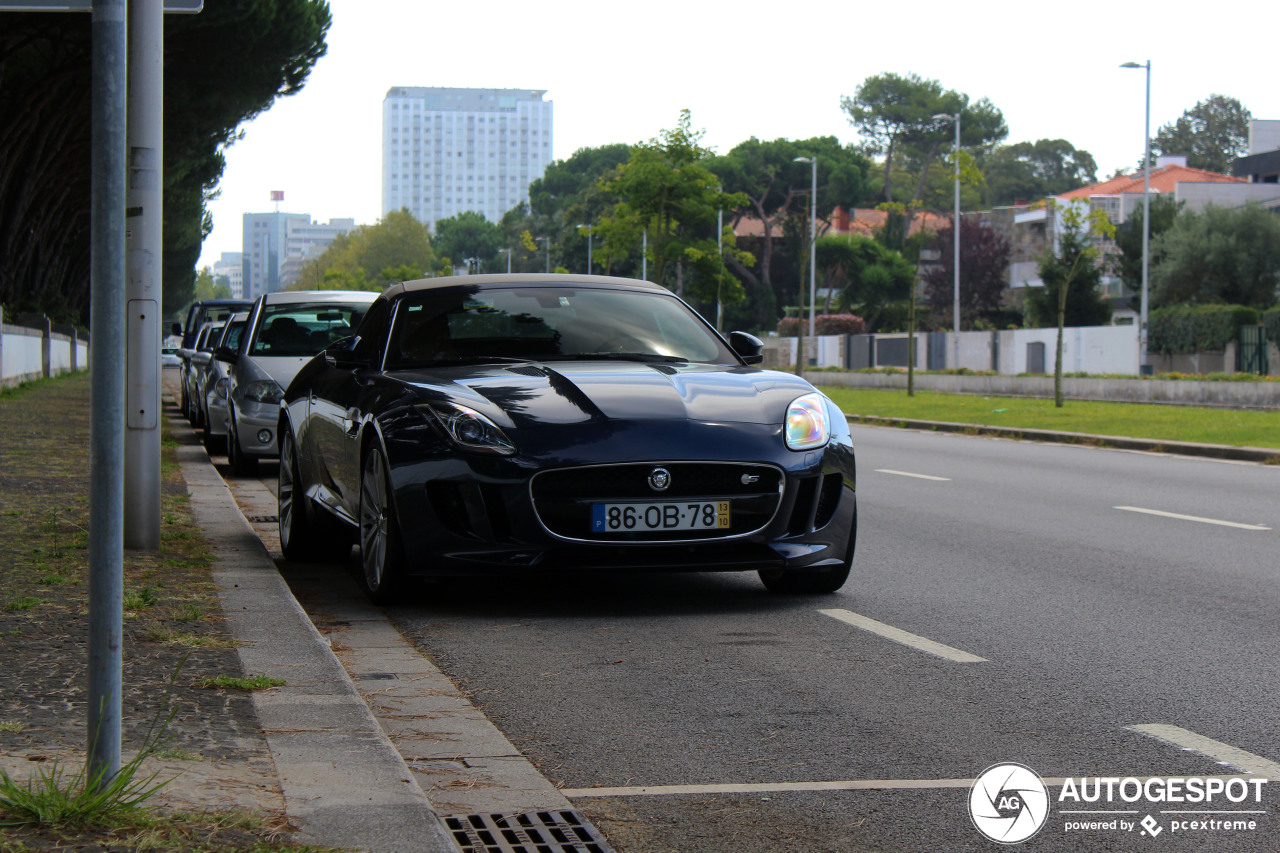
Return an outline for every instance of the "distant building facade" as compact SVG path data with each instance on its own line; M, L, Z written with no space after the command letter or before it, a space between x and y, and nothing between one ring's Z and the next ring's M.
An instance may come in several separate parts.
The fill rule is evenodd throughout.
M335 219L326 224L312 222L309 214L273 213L243 214L242 298L254 299L263 294L280 290L296 280L303 264L322 253L336 237L355 229L354 219Z
M233 298L243 298L243 252L223 252L219 260L213 264L211 271L216 283L219 278L225 277Z
M382 214L407 208L415 218L432 228L437 221L468 211L480 212L489 222L498 222L507 211L528 199L529 184L542 176L551 159L553 136L553 102L544 100L544 90L392 87L383 101Z
M1274 212L1280 212L1280 177L1280 120L1251 120L1249 128L1249 154L1236 160L1232 167L1233 174L1246 180L1255 185L1266 185L1254 188L1262 193L1255 201Z

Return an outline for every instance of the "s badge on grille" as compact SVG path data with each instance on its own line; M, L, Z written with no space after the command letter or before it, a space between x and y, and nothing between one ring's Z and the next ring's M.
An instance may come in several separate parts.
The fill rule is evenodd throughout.
M659 467L652 470L648 476L648 485L655 491L664 491L669 487L671 480L670 472L664 468Z
M743 485L750 485L759 481L760 477L758 475L746 474L742 474L740 480Z

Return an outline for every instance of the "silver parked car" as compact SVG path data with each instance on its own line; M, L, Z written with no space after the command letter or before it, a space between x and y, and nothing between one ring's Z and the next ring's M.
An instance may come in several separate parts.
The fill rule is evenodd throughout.
M197 334L192 347L178 350L183 360L181 394L181 404L183 413L196 428L202 425L202 410L199 404L201 379L212 358L212 349L224 325L223 321L203 323Z
M222 452L225 448L227 432L227 397L229 381L227 374L228 363L214 358L202 378L200 399L203 407L204 445L210 454ZM233 315L225 325L217 342L213 348L215 352L220 347L236 349L247 325L248 312L240 312Z
M277 431L279 404L287 386L303 365L333 342L350 335L378 294L364 291L280 291L260 296L251 311L247 326L237 348L221 347L215 356L228 364L227 452L233 471L243 474L254 472L259 459L278 456Z

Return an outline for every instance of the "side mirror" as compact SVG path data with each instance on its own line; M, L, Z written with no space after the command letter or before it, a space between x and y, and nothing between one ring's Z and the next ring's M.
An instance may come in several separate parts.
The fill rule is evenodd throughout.
M192 355L191 359L193 363L204 366L206 366L212 361L212 353L205 351L198 351Z
M327 347L323 352L323 356L327 364L332 367L344 370L352 370L370 367L368 360L357 356L354 352L355 347L359 340L358 336L349 336L340 339Z
M238 362L239 356L236 350L226 346L220 346L214 351L213 356L218 361L234 365Z
M745 363L751 365L763 363L763 342L755 336L741 331L732 331L729 337L730 346L742 359Z
M172 324L170 332L171 335L181 337L182 335L182 327L181 323L176 322Z

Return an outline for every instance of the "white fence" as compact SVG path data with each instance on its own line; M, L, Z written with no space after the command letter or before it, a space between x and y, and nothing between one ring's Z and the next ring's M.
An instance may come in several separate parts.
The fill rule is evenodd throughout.
M25 324L11 325L4 322L0 313L0 385L8 387L33 379L57 375L63 372L88 369L88 342L80 337L74 328L69 326L53 326L43 317L24 317Z
M1007 330L998 332L935 332L915 335L916 368L927 370L966 368L975 371L993 371L1010 376L1030 372L1053 373L1056 361L1057 332L1056 328ZM1065 373L1115 374L1139 374L1139 348L1135 326L1099 326L1066 328L1063 337L1063 367ZM855 369L882 367L906 367L909 342L906 333L877 335L823 336L806 340L806 351L811 361L816 357L816 366ZM766 340L766 365L786 369L795 365L798 338L770 338Z

